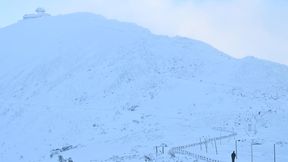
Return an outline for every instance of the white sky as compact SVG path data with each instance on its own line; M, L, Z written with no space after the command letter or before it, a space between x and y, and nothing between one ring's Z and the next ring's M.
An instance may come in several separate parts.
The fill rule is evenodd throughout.
M91 12L102 15L106 17L126 21L133 22L150 29L154 33L174 36L174 34L201 40L210 44L222 51L235 57L240 58L249 55L281 63L288 64L288 0L0 0L0 27L6 26L17 21L26 13L34 12L35 8L40 6L45 8L50 14L55 15L81 11Z

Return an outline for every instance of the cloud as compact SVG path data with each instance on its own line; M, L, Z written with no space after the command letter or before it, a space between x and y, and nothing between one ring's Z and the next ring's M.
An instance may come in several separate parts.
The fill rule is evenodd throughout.
M288 15L287 7L283 7L284 1L279 0L275 2L267 0L178 0L121 0L89 0L84 4L79 0L77 7L79 11L79 4L83 10L101 14L110 18L114 18L124 21L134 22L140 25L148 28L154 33L174 36L179 35L196 39L202 40L229 54L239 58L250 55L279 62L288 64L288 51L287 42L288 38L286 30L288 25L287 18L285 22L278 20L283 14ZM279 30L280 24L285 24L283 28ZM278 10L280 5L282 8L281 12ZM274 7L270 7L273 2ZM274 15L269 14L274 13Z

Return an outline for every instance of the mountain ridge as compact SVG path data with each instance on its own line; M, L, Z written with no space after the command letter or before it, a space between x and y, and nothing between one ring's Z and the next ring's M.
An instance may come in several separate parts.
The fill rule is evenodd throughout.
M0 122L0 128L4 133L0 135L0 143L4 149L0 153L0 161L39 161L43 162L56 161L57 157L50 158L50 151L67 145L82 146L70 152L60 154L66 157L70 156L77 161L104 160L113 161L114 155L137 155L136 159L130 161L143 161L142 156L148 155L154 158L152 147L164 142L170 147L200 140L199 137L218 134L213 128L220 127L238 132L237 138L275 140L287 141L288 134L287 130L281 130L287 121L285 117L288 112L285 106L288 100L288 67L282 65L253 58L236 59L203 42L186 38L155 35L143 28L129 23L123 23L92 14L81 13L67 15L43 17L35 19L22 20L18 23L0 30L0 98ZM226 141L223 149L231 149L231 141ZM165 161L174 161L167 156ZM217 157L224 159L224 154ZM95 155L95 151L103 153ZM266 132L278 132L273 134ZM33 142L27 140L33 138Z

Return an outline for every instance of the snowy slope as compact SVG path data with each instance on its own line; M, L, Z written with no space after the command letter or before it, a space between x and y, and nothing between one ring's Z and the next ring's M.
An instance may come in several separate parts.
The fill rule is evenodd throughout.
M274 143L281 141L281 151L287 153L288 131L286 127L288 111L288 67L278 64L249 57L237 60L202 42L179 37L170 37L155 35L145 29L135 25L106 19L100 16L87 13L77 13L67 15L46 17L35 19L24 20L0 30L0 161L51 162L58 162L58 155L71 158L76 162L105 161L144 161L144 156L161 159L165 161L175 161L166 153L171 148L198 142L200 138L221 136L226 132L216 131L215 127L235 132L238 136L222 142L216 160L229 161L230 152L234 149L234 138L244 141L259 140L264 144L257 150L264 152L266 156L255 153L256 157L265 159L273 157L270 153ZM162 143L167 144L166 152L160 157L156 157L154 147ZM76 148L51 156L51 150L70 145ZM248 161L250 156L246 148L239 160ZM191 161L191 156L175 155L183 161ZM213 158L215 152L200 152ZM287 161L288 157L281 155L278 160ZM249 143L242 142L243 148L250 147Z

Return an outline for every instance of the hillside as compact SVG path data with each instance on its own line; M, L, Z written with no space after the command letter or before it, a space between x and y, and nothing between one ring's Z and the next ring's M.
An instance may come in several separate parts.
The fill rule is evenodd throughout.
M217 128L237 133L237 136L224 142L219 149L220 155L214 158L229 162L230 154L234 148L234 140L239 139L247 141L256 140L262 142L262 154L255 154L256 158L273 158L270 150L275 142L281 142L281 151L287 153L288 131L286 127L288 111L288 67L251 57L236 59L229 56L203 42L180 37L170 37L153 34L146 29L133 24L109 20L103 17L87 13L76 13L67 15L42 17L37 19L22 20L10 26L0 29L0 146L0 161L27 162L57 162L59 154L66 158L70 157L76 162L105 161L144 161L143 157L147 156L155 159L155 146L164 143L168 146L165 151L173 147L195 143L201 138L216 137L226 133L214 130ZM73 149L55 154L51 157L51 150L72 145ZM242 147L248 146L248 153L243 152L242 160L249 160L249 142ZM175 161L166 153L160 157L166 161ZM190 157L176 155L179 160L188 161ZM283 161L288 160L288 156L278 156ZM201 152L208 156L216 156L211 153Z

